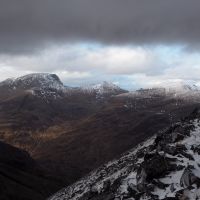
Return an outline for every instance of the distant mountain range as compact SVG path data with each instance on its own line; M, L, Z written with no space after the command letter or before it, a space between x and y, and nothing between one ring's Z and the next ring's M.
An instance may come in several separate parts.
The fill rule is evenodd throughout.
M29 93L33 95L39 96L46 99L50 97L57 98L69 93L77 92L81 92L96 93L99 97L104 95L108 95L119 94L127 91L115 85L104 81L102 84L92 85L85 87L74 87L64 86L64 85L61 81L58 76L54 74L42 73L37 73L33 74L29 74L18 78L10 78L0 83L0 88L1 92L6 94L6 92L9 97L9 93L18 92L25 92Z
M43 97L43 98L54 97L54 98L62 96L61 94L67 94L75 92L96 93L96 96L99 97L106 95L116 95L124 93L130 93L128 94L134 93L123 89L116 85L110 82L110 83L105 81L101 83L92 85L76 87L64 86L64 85L56 74L40 73L36 73L30 74L20 77L16 78L10 78L4 81L0 82L0 89L2 93L11 93L15 92L16 93L22 91ZM193 83L189 84L184 82L172 83L167 83L159 87L150 88L146 89L141 88L135 92L148 92L146 91L157 93L161 92L161 93L165 92L165 94L170 94L175 93L177 94L198 93L200 92L200 88Z
M8 79L0 83L0 139L3 143L7 143L20 149L27 151L36 164L42 168L47 175L53 179L53 186L51 192L53 193L59 188L73 183L90 172L111 159L118 158L121 154L137 145L153 135L158 131L169 126L173 123L191 113L195 108L200 106L200 95L198 87L188 85L171 89L167 86L158 88L142 89L132 92L122 89L114 84L105 82L104 83L85 87L72 87L66 86L62 83L57 75L51 74L42 74L32 74L14 79ZM36 184L32 187L33 194L37 185L40 185L40 181L36 179ZM49 196L49 191L43 195ZM30 200L32 195L28 192ZM32 175L37 177L37 173Z

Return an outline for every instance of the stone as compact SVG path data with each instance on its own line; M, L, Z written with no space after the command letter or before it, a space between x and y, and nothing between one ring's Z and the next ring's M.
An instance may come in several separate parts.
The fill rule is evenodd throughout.
M146 177L147 181L153 180L154 178L158 178L162 176L162 175L168 171L169 165L164 156L162 156L157 153L153 154L150 155L146 156L145 155L144 162L142 164L142 166L146 174Z
M129 193L129 195L133 197L138 193L139 193L139 190L138 190L136 185L132 184L129 184L128 188L127 189Z
M195 175L193 169L194 171L193 167L188 166L187 169L186 167L181 177L180 181L180 185L185 188L190 186L194 184L196 184L198 187L200 184L200 178Z
M161 189L164 189L170 185L168 184L166 184L158 180L155 180L155 178L152 182L154 185Z
M199 156L200 154L200 145L199 145L195 147L194 148L193 150L195 154L196 152Z
M170 168L170 164L168 160L163 156L157 153L153 153L151 154L147 154L145 155L143 163L142 162L137 172L136 181L137 179L137 189L140 191L144 191L147 189L147 185L150 183L152 183L154 179L159 178L164 175L168 173L168 171ZM162 187L161 185L160 187Z

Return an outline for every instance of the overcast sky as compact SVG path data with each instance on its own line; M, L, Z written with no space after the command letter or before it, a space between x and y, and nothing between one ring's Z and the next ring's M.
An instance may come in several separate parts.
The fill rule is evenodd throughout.
M67 85L81 85L100 82L104 80L113 82L127 88L149 87L158 85L162 83L169 82L192 81L200 84L200 0L0 0L0 80L35 72L46 72L58 74L62 80Z

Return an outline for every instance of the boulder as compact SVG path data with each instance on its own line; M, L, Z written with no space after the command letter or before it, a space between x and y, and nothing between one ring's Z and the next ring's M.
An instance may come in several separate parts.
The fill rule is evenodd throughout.
M131 183L132 184L129 184L127 189L129 193L130 196L133 197L138 193L139 193L139 189L138 191L137 186Z
M188 158L190 160L194 160L193 156L190 154L183 151L184 152L179 153L186 158Z
M185 135L178 132L172 132L171 135L172 139L171 137L171 142L173 143L178 142L184 139Z
M187 188L185 189L184 189L177 191L176 196L177 199L180 200L197 200L199 199L199 195L197 191L196 193L193 189L195 188Z
M152 182L154 185L161 189L164 189L170 185L168 184L166 184L158 180L159 179L154 179Z
M189 166L186 168L185 169L181 177L180 181L180 185L185 188L186 188L194 184L196 184L199 188L200 184L200 178L195 175L193 166Z
M145 155L143 163L142 162L137 172L136 181L137 179L137 189L140 191L145 191L147 187L148 183L154 182L153 181L154 179L159 178L168 173L169 168L170 170L170 165L169 160L168 160L163 156L157 153L153 153L151 154L147 154Z
M167 172L169 168L169 164L165 157L160 155L161 154L155 153L154 154L150 154L145 156L144 158L144 162L142 163L142 167L144 170L146 174L146 180L149 181L153 180L154 178L158 178L162 176L163 174Z
M200 155L200 145L193 147L193 151L199 155Z

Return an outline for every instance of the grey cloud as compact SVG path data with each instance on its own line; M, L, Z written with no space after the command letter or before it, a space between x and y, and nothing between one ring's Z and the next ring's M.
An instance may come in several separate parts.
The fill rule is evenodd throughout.
M140 44L173 43L182 43L191 46L195 45L200 42L200 11L200 0L56 0L0 0L0 53L28 53L44 47L47 44L52 43L82 41L94 41L113 44Z

